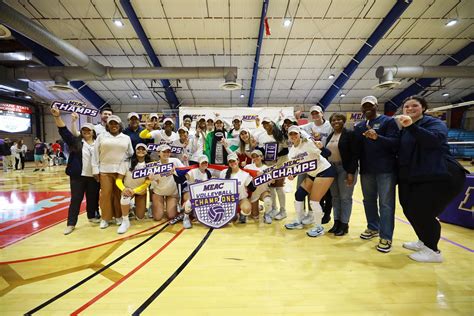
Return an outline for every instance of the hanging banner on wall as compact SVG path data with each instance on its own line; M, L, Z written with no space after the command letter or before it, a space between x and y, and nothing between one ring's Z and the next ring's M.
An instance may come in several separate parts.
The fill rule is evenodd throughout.
M283 117L294 116L294 108L291 106L285 106L283 107L179 107L179 121L182 122L183 116L187 114L193 116L193 128L198 120L203 117L207 119L210 118L215 119L216 114L230 126L232 126L232 121L233 117L239 115L242 119L242 123L241 128L256 129L256 123L257 117L260 121L265 117L269 117L276 123L282 114Z

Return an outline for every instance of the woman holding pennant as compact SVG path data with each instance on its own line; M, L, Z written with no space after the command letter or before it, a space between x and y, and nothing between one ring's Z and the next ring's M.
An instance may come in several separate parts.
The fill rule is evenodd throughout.
M309 193L310 199L310 206L314 215L314 227L307 231L307 235L311 237L317 237L324 234L324 229L321 225L323 214L322 208L319 203L322 197L326 194L334 180L335 174L334 168L331 165L321 154L321 150L324 145L320 142L314 142L301 138L301 129L297 126L291 126L288 130L289 139L293 144L288 155L290 160L298 160L301 162L316 160L317 168L314 170L307 172L306 177L295 193L295 205L296 217L294 221L285 225L287 229L303 229L304 202L305 198ZM293 180L294 176L289 176L288 179Z
M146 164L152 161L147 152L147 145L143 143L138 143L135 147L135 152L131 159L123 162L118 173L119 174L115 182L117 187L122 191L120 203L122 214L122 222L116 233L122 234L126 232L130 226L129 216L130 204L131 199L135 198L135 213L137 221L145 218L146 204L146 197L147 189L151 182L149 178L137 178L135 179L131 176L133 171L146 168Z
M171 148L169 145L164 144L164 145L159 146L159 156L160 158L158 162L163 165L166 164L172 164L172 168L170 171L159 174L155 174L151 176L152 182L151 187L153 191L152 198L152 209L153 219L157 221L161 220L166 212L168 219L174 219L177 215L177 206L179 197L178 188L174 178L175 168L178 167L185 167L178 158L170 158Z
M65 235L72 233L77 223L81 204L85 193L87 205L87 216L90 222L95 223L99 223L99 183L93 178L92 166L91 162L96 135L93 124L87 123L80 128L80 136L74 136L67 128L60 116L60 112L56 107L52 107L51 112L59 132L65 143L69 146L70 154L67 164L66 173L70 178L70 183L71 199L68 213L67 226L64 232Z

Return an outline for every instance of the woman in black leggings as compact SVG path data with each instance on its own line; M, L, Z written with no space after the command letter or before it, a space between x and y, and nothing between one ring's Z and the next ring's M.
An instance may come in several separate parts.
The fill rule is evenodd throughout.
M442 227L436 217L442 212L453 198L458 195L464 186L465 178L465 171L450 154L447 142L447 127L445 123L438 119L424 114L428 107L424 98L417 96L412 96L403 101L403 114L397 117L398 124L402 127L398 162L399 168L399 198L405 215L414 229L419 239L418 241L404 243L402 247L416 251L408 256L413 260L420 262L442 262L443 259L438 247Z

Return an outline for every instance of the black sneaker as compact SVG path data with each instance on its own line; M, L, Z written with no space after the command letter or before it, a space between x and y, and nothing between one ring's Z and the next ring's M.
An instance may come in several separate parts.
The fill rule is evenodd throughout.
M35 172L39 171L39 169L34 169L33 172Z
M375 237L379 236L379 232L374 230L368 229L366 229L362 234L361 232L360 238L367 240L371 239Z
M46 171L44 170L46 169L41 169L42 172Z
M377 250L381 252L386 253L390 252L391 250L392 241L384 239L380 239L379 242L379 243L376 247Z

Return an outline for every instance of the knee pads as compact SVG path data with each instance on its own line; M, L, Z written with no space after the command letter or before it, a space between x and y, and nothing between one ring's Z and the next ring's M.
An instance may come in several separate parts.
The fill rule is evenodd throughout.
M298 201L303 202L308 194L308 192L304 189L302 187L298 187L297 191L295 193L295 200Z
M120 200L120 204L123 205L129 205L132 198L128 197L122 195Z

